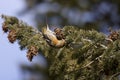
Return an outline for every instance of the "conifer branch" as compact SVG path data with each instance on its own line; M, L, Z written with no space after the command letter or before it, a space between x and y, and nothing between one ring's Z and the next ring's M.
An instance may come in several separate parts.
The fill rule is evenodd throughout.
M98 32L94 30L84 30L76 27L70 26L66 26L62 28L64 29L58 29L54 30L54 34L55 33L57 38L61 40L61 39L65 39L66 42L64 46L59 48L57 48L48 44L51 41L45 39L46 36L41 32L39 30L35 29L31 26L28 25L22 21L21 21L15 17L8 16L4 15L2 15L2 17L4 20L3 25L2 23L2 28L5 33L8 33L8 40L12 43L14 43L16 40L20 46L20 49L23 50L25 49L28 50L27 55L28 60L32 61L33 58L39 54L43 54L46 58L48 62L49 66L48 70L49 76L51 80L96 80L100 80L100 79L104 80L106 79L103 75L107 76L111 76L111 80L114 76L115 79L117 79L117 76L115 75L119 75L120 69L120 30L116 31L111 31L109 35L110 36L107 36L103 33ZM100 72L102 69L102 75Z

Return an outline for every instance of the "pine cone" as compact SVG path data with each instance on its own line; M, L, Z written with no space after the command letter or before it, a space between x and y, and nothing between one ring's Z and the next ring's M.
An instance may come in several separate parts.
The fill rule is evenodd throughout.
M116 31L112 31L108 37L109 38L113 40L114 41L118 39L119 37L119 33Z
M27 57L29 61L32 61L33 57L37 55L38 53L38 49L36 47L32 46L31 46L28 51L27 53Z
M63 30L59 28L55 28L57 29L54 29L54 31L58 40L60 40L65 39L64 35L62 31Z
M11 30L8 35L8 38L11 43L14 43L16 40L16 31L15 30Z
M2 28L5 33L8 32L8 28L4 22L2 25Z

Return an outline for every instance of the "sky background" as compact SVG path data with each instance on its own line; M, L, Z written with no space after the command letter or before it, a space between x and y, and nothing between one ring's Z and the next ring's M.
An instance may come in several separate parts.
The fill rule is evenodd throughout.
M20 68L20 64L23 63L29 64L33 64L33 62L29 62L26 57L26 51L21 51L19 48L19 46L16 41L14 44L9 43L9 42L7 38L7 34L5 34L2 30L2 25L3 19L0 18L0 80L22 80L22 76L20 70L21 72ZM15 16L22 20L26 22L30 25L35 25L32 22L32 15L28 14L23 16L19 16L18 14L24 7L24 1L22 0L0 0L0 15L3 14L13 16Z
M16 41L14 44L9 43L9 42L7 38L7 34L5 34L2 30L2 25L3 19L0 18L0 80L23 80L22 77L23 76L20 69L20 64L26 63L25 64L31 65L35 63L36 63L37 60L34 59L32 62L29 62L26 57L26 51L21 51L19 48L19 46ZM12 16L14 16L32 26L36 26L35 25L32 20L34 20L34 15L33 17L32 12L30 12L26 14L22 15L19 15L19 14L23 9L24 11L25 5L24 0L0 0L0 15L2 14ZM107 12L107 11L111 13L112 14L112 18L115 18L111 20L118 19L119 19L119 15L117 13L117 9L115 5L115 8L113 5L106 3L105 4L104 2L99 5L98 4L98 9L93 10L94 15L95 14L99 14ZM89 20L91 19L91 15L90 14L89 16L87 12L86 15L82 16L84 15L80 16L83 18L78 18L84 21ZM44 5L40 6L39 5L38 8L37 8L39 12L40 9L40 12L44 13L46 9L45 9ZM112 9L111 5L112 6L114 7L112 12L111 11L111 7ZM40 61L39 63L43 62L43 60L38 60ZM72 18L74 18L75 17L73 13ZM75 20L73 19L68 19L71 20ZM100 16L99 16L100 18L102 17ZM34 14L34 9L33 12ZM104 29L105 31L105 26ZM52 7L51 9L53 9ZM50 10L49 8L48 10ZM115 15L117 14L117 16ZM119 29L119 26L118 27Z

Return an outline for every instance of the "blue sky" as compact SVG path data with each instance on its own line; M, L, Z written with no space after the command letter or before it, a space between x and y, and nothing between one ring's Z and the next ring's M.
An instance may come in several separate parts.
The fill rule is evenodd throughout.
M20 63L22 63L33 64L29 62L26 57L26 51L20 51L19 46L16 41L14 44L9 43L8 39L7 38L7 34L3 33L1 26L1 25L3 21L0 17L0 80L22 80L21 76L22 78L22 76L20 72L20 66L19 68ZM24 1L22 0L0 0L0 15L3 14L13 16L15 16L31 25L33 25L32 20L32 16L30 15L18 16L17 13L21 11L24 7Z

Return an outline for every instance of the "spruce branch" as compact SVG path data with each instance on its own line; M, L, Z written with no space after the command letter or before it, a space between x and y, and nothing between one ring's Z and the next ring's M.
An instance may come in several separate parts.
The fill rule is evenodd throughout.
M55 32L56 36L59 40L64 39L66 42L64 46L59 48L57 48L48 44L50 41L46 41L45 37L41 31L39 31L31 26L30 26L22 21L21 21L15 17L8 16L4 15L2 15L2 17L4 20L3 25L2 23L2 28L5 33L8 33L8 40L12 43L14 43L16 40L20 46L21 51L22 50L24 49L28 50L27 55L28 60L32 61L33 57L39 54L43 54L46 58L48 62L49 66L48 67L48 73L51 80L98 80L106 80L106 76L110 76L112 80L113 76L114 78L114 80L116 80L118 79L116 75L117 74L120 72L120 30L116 31L111 31L109 35L110 36L107 36L103 33L93 30L85 30L72 26L64 26L63 29L59 29L57 28L52 32Z

